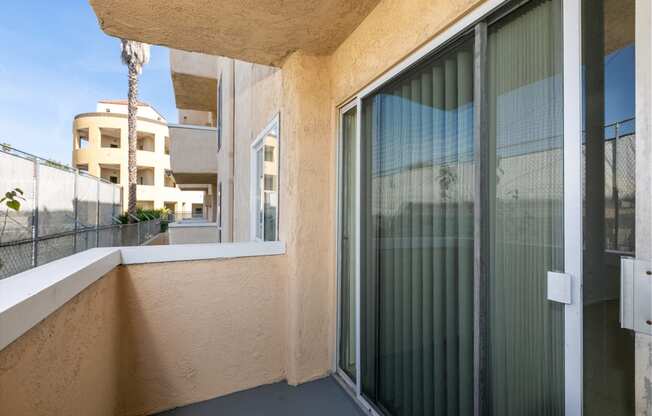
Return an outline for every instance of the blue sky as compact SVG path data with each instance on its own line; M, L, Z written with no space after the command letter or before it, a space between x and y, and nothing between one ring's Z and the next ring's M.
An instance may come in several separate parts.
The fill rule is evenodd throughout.
M21 150L69 164L72 150L72 119L78 113L94 111L97 100L127 98L127 68L120 62L120 41L103 33L87 0L29 0L3 2L0 18L0 143L8 143ZM178 121L170 76L168 49L153 46L150 64L145 67L140 79L139 99L151 104L171 122Z

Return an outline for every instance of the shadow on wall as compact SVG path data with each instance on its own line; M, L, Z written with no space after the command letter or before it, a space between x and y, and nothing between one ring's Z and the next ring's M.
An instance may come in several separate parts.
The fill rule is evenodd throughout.
M285 255L234 259L150 264L117 267L0 352L0 414L17 415L85 414L94 415L124 415L149 414L285 379L287 342L286 320L286 286L287 268ZM330 363L324 363L325 373Z

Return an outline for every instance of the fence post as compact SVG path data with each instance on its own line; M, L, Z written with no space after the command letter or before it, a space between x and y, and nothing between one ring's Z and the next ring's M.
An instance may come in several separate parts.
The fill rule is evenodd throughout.
M32 267L36 267L38 264L38 234L39 236L38 227L38 200L39 178L39 165L37 157L33 157L33 199L32 222Z
M615 122L615 137L614 142L612 148L612 195L614 206L614 249L619 251L619 201L617 179L617 147L619 139L619 122Z
M99 247L100 245L100 228L99 230L100 224L100 186L101 180L98 178L96 178L96 199L97 203L96 208L96 242L95 247Z
M77 247L78 225L78 171L79 170L75 169L74 174L74 180L73 203L73 211L74 225L73 246L73 253L77 253Z

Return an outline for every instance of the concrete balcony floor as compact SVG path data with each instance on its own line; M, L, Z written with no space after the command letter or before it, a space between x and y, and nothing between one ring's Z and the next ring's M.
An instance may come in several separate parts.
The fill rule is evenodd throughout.
M359 416L366 415L334 378L328 377L294 387L282 382L262 386L206 401L159 413L158 416L234 416L238 415L259 416L297 416L301 415L322 416L332 415L343 416Z

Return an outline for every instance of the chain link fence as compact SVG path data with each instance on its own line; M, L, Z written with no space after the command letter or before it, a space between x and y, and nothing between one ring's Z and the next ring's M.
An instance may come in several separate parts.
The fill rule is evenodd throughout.
M0 146L0 195L17 187L23 192L20 210L15 212L3 205L0 214L0 279L5 278L37 266L95 247L126 246L142 244L160 232L160 220L156 219L130 224L119 224L117 220L122 208L122 190L120 186L77 170L51 162L6 146Z

